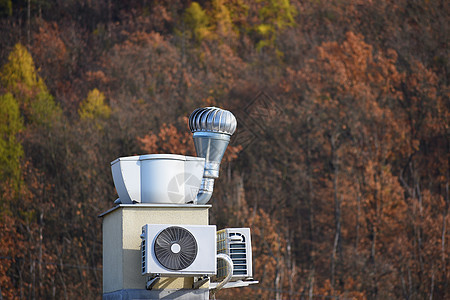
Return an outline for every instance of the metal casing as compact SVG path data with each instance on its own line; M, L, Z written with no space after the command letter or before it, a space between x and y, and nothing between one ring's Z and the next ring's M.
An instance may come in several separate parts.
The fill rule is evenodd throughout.
M151 154L147 155L124 157L119 158L110 163L114 182L120 200L122 204L142 203L179 204L193 202L197 194L201 184L204 171L204 158L170 154Z
M195 276L212 275L216 274L217 263L216 260L216 225L178 225L156 224L147 224L142 227L142 232L141 237L142 241L141 246L141 271L142 275L160 274L162 276L172 277L173 276ZM159 262L155 254L155 240L162 231L173 226L182 227L191 233L196 241L198 250L195 258L189 266L180 270L172 270L165 267Z
M190 116L189 121L189 125L191 132L211 132L222 133L226 134L231 135L235 132L237 126L237 122L235 116L231 112L215 107L197 108Z
M248 228L227 228L217 232L217 253L227 254L233 260L233 273L231 281L246 279L251 279L253 275L252 266L252 253L250 229ZM219 261L217 273L217 278L223 278L228 274L227 267L223 262Z

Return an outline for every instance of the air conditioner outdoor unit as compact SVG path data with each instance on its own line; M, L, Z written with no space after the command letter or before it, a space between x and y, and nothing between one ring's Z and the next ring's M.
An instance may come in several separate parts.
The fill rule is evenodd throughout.
M179 276L199 276L216 274L216 226L212 225L173 225L147 224L142 227L141 259L142 275Z
M223 253L229 255L233 262L233 274L230 281L235 281L245 279L251 279L253 275L252 272L252 254L250 230L249 228L227 228L217 232L217 253ZM226 277L228 273L227 266L224 261L220 260L218 262L217 277L218 279Z

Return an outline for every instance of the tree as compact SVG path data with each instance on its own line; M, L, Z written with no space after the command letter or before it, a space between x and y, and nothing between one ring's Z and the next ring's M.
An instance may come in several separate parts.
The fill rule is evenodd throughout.
M8 179L12 181L14 186L17 188L20 180L21 170L21 160L24 154L22 146L18 139L18 134L23 130L23 121L20 115L19 106L11 93L8 93L0 96L0 181L4 182Z
M200 42L211 34L209 28L209 18L204 9L200 5L200 4L194 1L190 5L184 12L183 21L188 30L190 34L190 38L198 42Z
M0 3L0 17L7 17L12 15L12 1L10 0L1 0Z
M79 116L82 121L90 121L94 122L98 130L102 128L101 122L109 118L111 114L111 108L104 102L105 98L104 94L97 89L93 89L95 90L90 91L87 97L81 104L79 110Z
M289 0L261 0L257 1L259 22L256 26L255 29L260 38L256 45L256 49L260 50L265 47L276 47L276 40L278 36L278 33L287 28L294 26L295 22L294 18L297 13L295 7L291 4Z
M25 47L18 43L8 57L8 62L2 68L0 72L0 80L5 89L9 92L13 94L18 103L24 118L25 124L34 123L41 125L49 126L58 119L61 113L59 106L55 103L53 98L48 91L42 78L37 73L32 57Z

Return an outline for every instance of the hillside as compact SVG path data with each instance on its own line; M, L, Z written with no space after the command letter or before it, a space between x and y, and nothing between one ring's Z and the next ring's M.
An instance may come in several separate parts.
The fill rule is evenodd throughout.
M196 154L186 119L195 108L214 105L234 112L239 126L226 153L212 199L209 220L219 228L244 226L252 228L254 276L261 284L246 288L225 290L217 294L220 299L449 299L450 279L449 155L450 151L449 26L449 1L405 0L360 1L356 0L307 1L293 0L249 0L175 1L141 0L123 1L1 0L0 11L0 299L98 299L102 293L102 245L100 213L113 206L116 196L109 163L120 156L154 153Z

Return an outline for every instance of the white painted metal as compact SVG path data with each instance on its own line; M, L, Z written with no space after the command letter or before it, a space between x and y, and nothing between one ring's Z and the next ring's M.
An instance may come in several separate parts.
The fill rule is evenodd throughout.
M122 157L111 162L111 167L114 182L121 204L144 203L177 204L189 203L194 201L200 187L204 170L204 158L170 154L151 154L139 156Z
M217 249L218 253L228 254L233 262L234 269L231 281L235 281L243 279L251 279L253 275L252 268L252 257L251 236L249 228L227 228L217 232ZM217 279L224 278L228 273L227 266L221 262L218 263Z
M227 283L223 286L224 289L229 288L233 288L244 287L248 286L252 284L258 284L259 282L260 281L250 280L242 281L244 280L239 280L237 281L231 281ZM210 282L210 289L215 289L218 285L220 283L216 282Z
M117 193L118 193L121 203L126 204L137 203L141 203L141 189L140 191L141 182L140 163L139 156L131 156L129 157L122 157L115 160L111 162L111 166L112 174Z
M216 225L179 225L157 224L147 224L142 227L141 259L142 275L148 275L158 274L161 276L195 276L212 275L216 274L217 263L216 260ZM191 264L186 268L179 270L171 270L164 267L158 260L155 255L155 241L159 234L167 228L173 226L182 227L190 232L194 237L197 243L197 255ZM175 246L176 250L179 249Z

